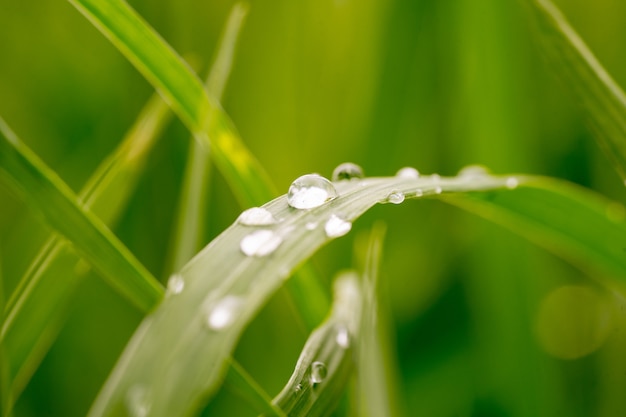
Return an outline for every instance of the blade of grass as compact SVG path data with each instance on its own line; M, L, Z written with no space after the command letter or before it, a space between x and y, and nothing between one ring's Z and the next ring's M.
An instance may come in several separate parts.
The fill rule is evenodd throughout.
M555 63L554 68L568 83L569 90L573 91L582 105L592 126L596 131L596 139L622 179L626 182L626 96L620 86L616 83L558 9L550 0L531 0L527 2L539 32L539 38L547 56Z
M243 207L257 206L276 196L276 192L266 172L242 142L231 120L211 94L217 92L206 92L201 82L172 48L159 37L127 3L121 0L67 0L91 21L127 58L163 96L191 132L196 140L209 148L216 165ZM288 287L294 298L300 305L304 320L312 327L322 319L328 308L329 302L325 293L309 268L304 266L290 283ZM303 293L306 297L296 298ZM216 85L220 76L216 75Z
M5 350L5 345L0 338L0 416L7 417L10 415L11 405L13 403L10 385L9 372L10 365ZM5 302L2 263L2 258L0 255L0 326L4 326L5 316Z
M385 297L381 286L379 272L382 254L382 247L386 228L381 224L377 224L372 230L364 273L363 291L364 305L360 331L357 367L357 408L359 416L373 416L380 417L401 415L398 406L396 376L393 371L398 368L392 359L391 334L389 327L390 319L388 310L384 303Z
M336 279L334 286L335 297L330 315L309 337L300 355L293 373L286 385L273 401L279 407L289 416L327 416L333 411L343 395L353 369L353 341L357 339L363 306L363 298L357 274L348 271Z
M407 198L423 195L435 195L441 191L465 191L507 187L508 178L486 177L470 181L466 179L442 179L433 176L416 179L396 177L388 178L372 178L359 181L344 181L335 184L341 196L323 206L310 210L296 210L288 206L285 195L263 206L280 222L267 228L282 239L282 243L269 257L245 256L240 249L240 241L258 228L235 224L225 231L185 266L178 275L184 289L178 294L171 293L152 314L146 318L130 342L89 413L92 417L116 414L136 403L135 393L142 392L154 415L185 415L194 411L200 401L210 397L220 385L234 347L244 328L267 300L283 283L293 270L325 243L331 240L324 231L324 223L334 214L350 222L381 200L386 202L389 194L396 191L405 193ZM317 224L313 231L306 224Z
M44 245L15 290L6 307L6 320L0 328L0 342L4 342L8 357L12 359L9 374L13 394L16 398L29 380L58 334L70 306L74 291L83 275L84 268L79 267L80 260L67 243L55 235ZM127 203L144 168L147 156L171 115L168 107L158 96L154 96L143 109L135 124L115 151L100 165L84 187L78 198L106 224L113 224Z
M268 416L286 417L286 414L278 407L273 404L271 399L268 395L248 373L236 361L232 360L226 377L227 387L256 408L257 412L264 413Z

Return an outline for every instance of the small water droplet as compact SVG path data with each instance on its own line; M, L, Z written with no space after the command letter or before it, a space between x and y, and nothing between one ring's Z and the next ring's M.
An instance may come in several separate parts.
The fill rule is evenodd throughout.
M435 183L440 181L441 177L439 174L435 173L430 176L430 177L433 182L435 182Z
M443 190L442 191L442 187L438 186L434 189L434 192L437 194L441 194Z
M345 349L349 348L350 344L350 338L349 333L346 327L342 326L340 326L337 331L336 337L336 341L339 346Z
M318 207L331 200L337 197L337 193L332 183L325 178L315 174L308 174L297 178L291 185L288 192L287 201L290 206L297 209L309 209Z
M318 224L317 222L308 222L307 224L306 222L305 228L308 230L315 230L313 229L317 228Z
M180 294L183 290L185 286L185 284L184 280L182 276L178 274L175 274L170 277L167 283L167 289L168 293L173 294Z
M416 197L422 197L423 195L423 190L418 188L415 193Z
M325 231L327 236L331 238L336 238L342 236L346 234L351 230L352 224L349 222L339 217L334 214L332 214L328 220L325 225Z
M395 191L391 193L390 193L387 198L388 202L392 203L393 204L400 204L404 201L405 197L403 193L401 192Z
M269 211L264 208L256 207L252 207L242 212L238 219L238 222L243 225L250 226L254 226L271 225L277 223L276 219Z
M237 313L243 305L243 301L240 297L229 295L214 303L212 303L207 316L207 323L210 328L214 330L220 330L229 326L234 320Z
M509 177L506 181L506 187L509 189L514 189L519 185L519 181L517 178L513 177Z
M129 413L133 417L145 417L149 414L151 407L151 401L150 396L148 390L144 386L138 385L134 385L128 390L126 397L126 403Z
M297 394L301 393L303 389L303 385L301 384L297 384L294 389L295 394Z
M324 363L318 361L314 361L311 366L311 383L316 384L321 383L326 377L328 372L326 367Z
M419 178L420 175L418 170L412 167L402 167L396 174L397 177L405 178L410 179L415 179Z
M335 181L358 179L363 178L364 174L363 170L360 166L353 163L347 162L349 163L343 163L336 167L333 172L332 176L332 180Z
M467 165L458 172L458 176L464 179L470 180L474 179L483 178L489 175L489 170L485 166L481 165Z
M248 256L253 256L262 257L270 254L278 248L282 242L282 238L272 231L264 229L265 230L258 230L244 237L240 243L240 248L243 253Z

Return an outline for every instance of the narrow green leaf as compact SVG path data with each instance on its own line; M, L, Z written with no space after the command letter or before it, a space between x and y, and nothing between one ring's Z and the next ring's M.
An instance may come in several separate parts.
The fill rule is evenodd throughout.
M242 239L254 232L259 232L259 228L238 223L231 226L188 263L174 279L179 282L171 288L176 288L142 324L133 337L97 399L90 413L91 417L120 415L131 412L141 396L148 403L154 416L186 415L192 413L203 399L210 397L220 385L233 349L242 331L268 299L283 283L293 270L325 243L331 240L324 229L332 214L350 223L379 201L387 201L391 193L393 202L403 195L408 198L447 192L503 188L512 180L486 176L470 181L466 178L446 179L433 176L417 178L391 177L339 182L335 184L340 196L325 205L309 210L296 210L289 206L285 195L263 206L280 222L263 228L265 236L274 236L261 248L272 252L269 256L246 256L240 247ZM330 226L342 223L333 217ZM336 227L329 227L332 237L337 231ZM273 252L272 244L281 243Z
M335 283L333 307L329 317L309 337L302 351L290 380L274 400L275 404L281 408L288 416L326 416L332 412L343 395L354 367L353 358L353 342L358 338L360 321L363 308L363 297L357 274L348 271L336 279Z
M568 83L569 89L574 92L587 114L591 125L598 132L595 136L599 144L613 164L622 180L626 181L626 96L620 86L616 83L558 9L550 0L529 0L528 4L538 28L540 41L547 54L554 62L554 68Z
M22 197L29 208L42 217L46 223L72 243L77 251L95 267L110 284L139 308L146 311L153 307L161 297L160 285L98 218L84 208L83 204L65 183L30 150L23 144L0 118L0 173L18 195Z
M9 376L9 370L10 366L3 341L0 338L0 417L8 417L10 414L11 406L13 402ZM5 293L3 278L2 263L2 259L0 255L0 326L4 326L5 316L5 300L4 291Z
M15 290L6 307L6 320L0 328L0 342L5 343L7 356L12 359L8 371L14 397L18 396L29 380L58 334L70 305L74 292L86 267L65 241L55 235L44 245ZM150 100L121 144L97 169L80 194L80 200L106 224L113 224L126 205L144 168L147 156L171 114L168 107L159 97L155 96Z
M393 370L398 369L392 357L390 323L389 312L384 302L385 296L380 280L379 272L382 254L382 247L385 231L384 226L378 225L372 229L364 274L363 293L364 301L363 314L360 331L357 367L357 407L359 416L373 416L377 417L396 416L400 414L398 408L396 375Z
M268 416L286 417L284 412L278 407L273 404L271 399L268 395L248 373L236 361L232 360L226 378L227 388L233 391L239 396L255 407L258 412L263 413Z

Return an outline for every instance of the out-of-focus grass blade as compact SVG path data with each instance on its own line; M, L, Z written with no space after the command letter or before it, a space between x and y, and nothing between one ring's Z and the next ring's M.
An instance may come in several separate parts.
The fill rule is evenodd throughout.
M5 349L5 345L0 338L0 417L8 417L10 412L11 404L13 403L11 389L10 390L9 368L9 364ZM0 326L3 326L5 319L5 306L4 287L2 267L2 258L0 255Z
M98 270L107 281L137 307L145 311L153 307L161 297L161 286L97 217L85 209L78 198L65 183L30 150L23 144L0 118L0 173L6 181L34 212L42 217L46 223L72 243L77 251Z
M558 9L550 0L531 0L527 2L539 29L539 38L549 57L553 59L555 71L567 79L569 88L574 91L589 117L590 122L597 132L596 137L600 145L614 165L621 178L626 181L626 96L620 87L603 67Z
M209 184L209 176L210 166L208 145L193 140L190 144L178 213L174 239L171 246L173 255L172 270L179 270L192 256L196 254L200 246L205 222ZM232 67L238 36L244 23L249 8L243 3L237 3L231 12L218 48L218 52L206 81L207 87L220 102Z
M435 176L416 178L393 177L335 182L339 197L319 207L309 210L296 210L288 205L286 196L275 199L264 206L279 222L263 227L234 224L220 235L184 267L179 274L171 278L175 284L170 288L176 288L142 324L133 337L90 411L91 417L133 414L137 407L149 409L152 416L186 415L193 412L201 401L211 396L220 385L228 365L229 358L243 330L269 298L283 283L293 270L325 243L347 231L345 222L351 222L378 202L407 198L449 192L505 188L512 179L486 176L470 181L466 178L441 178ZM245 237L244 248L260 255L267 251L267 256L246 256L240 246ZM255 250L247 245L255 243L260 244Z
M9 372L13 395L17 397L30 378L57 335L64 319L74 290L80 281L82 268L78 267L80 260L67 243L55 235L44 245L12 295L6 309L6 320L1 327L0 340L5 344L7 355L11 359ZM78 198L106 224L112 224L125 206L144 168L146 158L171 114L168 107L158 96L154 96L141 113L136 123L116 150L101 164L85 186Z
M278 407L273 404L271 399L268 395L248 373L236 361L231 361L228 373L226 377L226 387L255 407L258 412L263 413L268 416L286 417L284 412Z
M459 195L445 197L444 201L468 210L505 227L569 261L595 276L600 272L617 278L621 285L626 281L626 210L622 204L610 201L595 193L567 182L545 178L532 178L507 193L490 192Z
M243 207L258 206L277 195L266 172L242 142L231 120L213 97L217 92L206 92L201 82L179 56L142 19L127 3L121 0L68 0L90 20L129 60L164 97L192 133L197 141L210 147L216 165ZM302 316L310 324L318 323L328 309L328 300L312 272L305 267L289 285L289 289L296 301L299 294L306 294L307 303L302 303ZM224 65L224 73L215 75L215 81L210 81L210 87L214 87L228 71ZM225 61L231 59L226 55Z
M383 225L379 224L374 227L371 235L364 274L363 291L364 304L360 330L357 367L357 415L362 416L382 417L399 415L398 402L396 397L397 389L394 372L397 367L392 358L391 339L391 333L388 328L390 321L389 313L384 303L385 297L380 282L379 273L385 229Z
M328 319L310 335L301 353L291 378L273 402L289 416L328 416L334 409L343 395L354 366L353 359L354 340L358 338L363 302L362 290L356 274L348 272L337 278L334 291L335 297L331 313Z

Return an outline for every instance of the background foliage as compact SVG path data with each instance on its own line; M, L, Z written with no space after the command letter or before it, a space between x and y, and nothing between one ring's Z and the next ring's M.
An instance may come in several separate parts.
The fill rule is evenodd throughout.
M223 103L248 145L283 193L298 175L316 171L328 176L336 165L347 160L361 164L369 175L390 175L407 164L423 171L451 175L466 164L482 163L497 173L523 172L564 178L624 202L624 186L596 147L556 69L542 61L521 2L496 0L366 0L253 1ZM335 241L316 255L313 262L329 281L336 270L362 263L361 235L377 217L389 224L380 274L387 287L396 331L396 349L401 372L398 391L408 415L449 416L614 416L626 414L626 363L624 359L624 301L569 265L496 226L435 201L421 201L394 207L377 207L356 223L352 238ZM41 0L36 3L0 1L0 112L22 138L77 192L97 164L118 144L153 90L131 66L69 3L58 0ZM83 281L67 324L18 404L14 415L83 416L142 315L96 278ZM187 131L175 121L159 143L127 211L114 231L156 277L166 280L173 219L189 141ZM292 319L280 292L245 333L235 356L272 396L279 392L291 372L305 338ZM208 66L232 2L181 0L166 2L130 1L131 5L178 51L204 71ZM626 86L626 62L620 46L626 38L626 4L618 0L555 1L618 83ZM0 254L5 295L9 295L49 232L0 182ZM213 174L205 237L207 242L234 221L240 210L218 172ZM255 414L225 389L205 413ZM565 299L565 321L574 329L562 338L549 327L556 319L549 309L560 296ZM571 302L564 284L583 289L591 314Z

